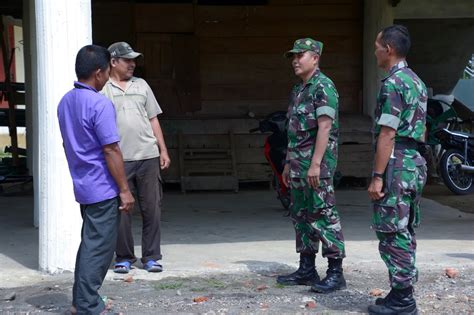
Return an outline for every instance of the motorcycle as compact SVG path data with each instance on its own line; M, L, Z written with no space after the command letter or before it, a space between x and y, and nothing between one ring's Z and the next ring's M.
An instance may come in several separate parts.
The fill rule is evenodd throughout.
M289 189L283 184L282 174L286 157L288 141L287 138L287 127L288 121L285 111L278 111L268 115L263 119L259 121L259 126L249 130L250 133L259 132L263 133L272 132L265 140L264 149L264 154L273 171L273 177L272 181L273 187L277 194L277 196L285 210L288 210L291 202ZM256 116L252 113L248 113L250 117L254 118Z
M473 118L471 110L467 110L466 106L452 96L438 95L428 100L427 109L427 140L426 144L430 147L429 153L426 157L431 174L438 172L444 183L453 193L461 195L470 193L474 191L474 135L460 131L458 130L463 130L466 123L472 122Z
M441 175L446 186L454 193L460 195L468 194L474 191L474 134L470 134L457 131L451 131L445 128L436 133L436 136L439 140L443 149L445 150L441 157L439 167Z

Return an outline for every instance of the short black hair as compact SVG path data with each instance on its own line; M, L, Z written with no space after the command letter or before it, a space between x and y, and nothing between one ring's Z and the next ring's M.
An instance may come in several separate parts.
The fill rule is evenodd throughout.
M405 26L401 25L395 25L397 24L386 27L382 30L380 39L382 44L391 46L399 57L405 57L407 56L411 46L411 41L410 36L408 30Z
M96 45L86 45L80 49L76 56L75 69L76 75L78 79L86 79L90 78L95 71L99 69L103 72L109 65L111 56L109 51L104 47Z

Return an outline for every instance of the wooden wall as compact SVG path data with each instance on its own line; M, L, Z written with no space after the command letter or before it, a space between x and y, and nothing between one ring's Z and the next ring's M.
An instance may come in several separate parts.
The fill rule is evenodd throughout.
M295 39L303 37L312 37L325 43L321 63L322 71L333 79L341 96L341 113L361 113L362 51L362 0L309 0L305 1L291 0L270 0L267 5L249 6L228 6L224 5L208 6L192 4L147 4L98 0L93 3L93 19L94 41L107 45L120 39L121 35L135 47L145 49L152 44L149 39L166 34L172 38L186 33L196 46L188 45L192 56L188 57L177 49L167 56L160 56L174 69L186 68L190 70L176 78L171 77L154 87L159 99L167 100L161 103L169 116L190 116L240 117L250 110L258 114L266 114L272 111L286 109L289 91L296 80L288 62L282 54L291 47ZM146 55L143 76L149 80L155 80L154 74L147 70L147 60L157 57ZM191 95L192 99L183 101L181 95ZM170 87L159 90L167 83ZM193 77L193 83L189 84L189 77ZM146 45L142 39L147 38ZM198 62L199 67L193 67Z
M407 26L410 31L412 45L407 60L410 67L417 73L427 86L433 88L433 94L450 94L455 86L474 51L474 42L473 38L474 30L474 18L463 18L444 19L417 19L395 20L395 23L401 24ZM426 36L426 34L436 34L436 40L431 36Z
M362 85L362 0L269 0L267 5L252 6L226 5L204 6L197 1L181 4L149 4L100 0L94 0L93 5L93 30L94 42L107 46L114 41L125 40L138 50L144 53L145 57L137 70L151 85L166 115L160 116L173 163L171 169L164 174L165 180L179 181L177 133L182 132L188 148L224 148L229 146L227 133L232 130L235 135L235 141L238 176L240 181L268 179L271 171L263 155L263 146L265 135L250 135L247 130L259 124L254 120L246 119L246 112L251 111L260 117L274 111L287 109L289 92L296 81L288 60L283 57L284 52L291 49L294 40L304 37L311 37L324 42L321 66L322 71L334 80L340 95L341 125L341 143L339 169L345 176L368 176L370 172L371 157L370 120L362 115L361 93Z

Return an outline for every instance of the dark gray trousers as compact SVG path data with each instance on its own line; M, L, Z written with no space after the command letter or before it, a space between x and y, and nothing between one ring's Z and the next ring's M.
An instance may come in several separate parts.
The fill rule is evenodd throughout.
M102 284L113 256L117 235L119 220L119 198L114 198L97 203L86 205L81 205L81 213L83 220L81 235L81 242L77 253L74 278L73 295L73 300L72 304L77 310L77 314L99 314L104 310L105 306L98 292Z
M124 162L129 187L134 193L136 201L141 213L143 223L142 234L142 254L141 262L145 263L150 260L158 260L162 258L161 251L161 211L162 189L160 171L160 162L159 158L155 158L145 160ZM134 253L134 242L132 232L132 213L122 213L120 219L120 224L117 242L116 253L116 262L129 261L133 264L137 259Z

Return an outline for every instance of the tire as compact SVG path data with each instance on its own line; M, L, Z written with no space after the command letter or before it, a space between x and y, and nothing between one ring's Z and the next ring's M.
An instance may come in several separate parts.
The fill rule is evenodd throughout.
M274 175L273 178L273 186L275 190L277 193L277 197L280 201L285 210L289 210L290 204L291 202L289 194L285 195L281 194L280 191L280 184L276 175Z
M290 197L288 196L280 196L278 197L285 210L289 210L291 202Z
M463 163L470 165L469 162L465 161L462 152L458 150L454 149L450 149L445 152L442 156L440 162L440 171L443 181L448 188L454 193L458 195L465 195L470 193L474 191L474 177L472 174L461 171L456 165Z

